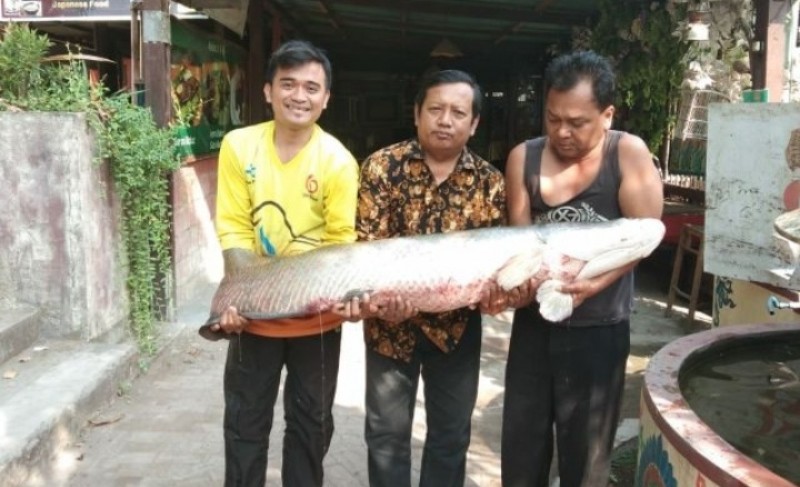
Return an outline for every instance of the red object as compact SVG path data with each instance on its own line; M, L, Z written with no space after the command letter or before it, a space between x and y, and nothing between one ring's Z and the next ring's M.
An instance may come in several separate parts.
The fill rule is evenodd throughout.
M704 225L704 212L694 212L692 213L671 213L662 215L662 220L665 225L666 229L665 235L662 244L677 246L681 230L684 224L692 224L700 226Z
M786 210L790 211L796 209L800 204L800 181L796 180L788 184L785 190L783 195L784 203Z

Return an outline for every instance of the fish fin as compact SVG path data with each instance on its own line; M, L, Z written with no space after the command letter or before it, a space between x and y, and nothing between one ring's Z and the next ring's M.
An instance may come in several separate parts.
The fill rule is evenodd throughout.
M536 298L540 305L539 311L542 317L552 322L560 322L571 316L573 309L573 300L571 295L563 293L557 290L565 283L557 280L546 280L538 287Z
M210 327L220 322L220 316L212 314L205 323L198 330L199 335L204 338L211 341L217 341L221 339L228 339L232 336L220 330L214 331ZM239 315L249 320L271 320L297 317L302 315L289 313L279 314L272 314L252 312L241 312Z
M575 280L591 278L620 267L642 257L639 252L637 252L633 249L622 248L608 251L593 258L587 262L575 278Z
M282 313L278 314L274 313L244 312L240 312L239 315L249 320L271 320L291 318L295 318L304 315L295 313Z
M501 267L497 274L497 282L499 286L505 290L509 290L515 288L534 276L540 270L543 259L544 246L540 245L536 245L528 250L517 254L508 259L505 264Z
M665 231L664 223L657 219L627 220L636 225L628 231L635 232L612 247L607 246L597 254L588 259L582 258L588 262L576 277L576 279L588 279L620 267L633 261L644 258L651 254L660 243ZM579 256L564 252L578 259ZM591 246L586 246L585 249L591 249Z

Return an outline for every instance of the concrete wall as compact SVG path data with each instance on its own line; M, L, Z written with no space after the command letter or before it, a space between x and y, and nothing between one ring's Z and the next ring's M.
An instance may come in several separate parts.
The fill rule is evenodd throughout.
M40 308L42 312L41 333L47 337L93 339L127 322L128 307L125 289L124 261L119 236L119 206L115 198L107 166L97 166L93 160L93 140L82 115L63 113L6 113L0 113L0 180L3 186L3 206L0 216L0 268L10 281L4 288L4 294L12 294L15 301Z
M176 290L176 306L182 306L189 302L197 291L210 283L216 283L222 278L223 268L222 257L213 222L216 205L217 163L216 155L186 163L182 168L173 174L173 197L174 267Z
M783 288L799 289L800 284L792 279L795 266L791 254L783 240L774 237L774 220L790 208L785 207L784 192L800 173L792 170L789 155L792 132L800 126L800 111L797 104L781 103L748 103L724 104L712 103L709 108L708 121L708 146L706 166L706 198L704 267L706 272L734 279L764 283Z

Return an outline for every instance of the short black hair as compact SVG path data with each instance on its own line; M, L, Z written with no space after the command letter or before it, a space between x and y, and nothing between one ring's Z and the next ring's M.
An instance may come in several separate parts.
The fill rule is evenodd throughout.
M561 92L570 90L584 80L591 82L595 102L601 111L613 104L615 95L615 75L612 67L608 59L592 51L575 51L557 57L550 63L545 72L545 85L548 91L553 90Z
M482 95L480 87L474 77L464 71L456 70L440 70L432 73L424 77L420 84L419 89L415 98L415 110L421 109L430 88L444 84L461 83L466 83L472 88L473 94L472 110L473 114L473 119L480 115L482 104Z
M301 40L290 40L281 45L269 58L266 70L265 77L267 83L272 83L275 75L279 68L289 68L296 67L311 62L316 62L322 65L325 74L326 82L326 89L330 91L332 83L332 69L330 61L324 51L307 41Z

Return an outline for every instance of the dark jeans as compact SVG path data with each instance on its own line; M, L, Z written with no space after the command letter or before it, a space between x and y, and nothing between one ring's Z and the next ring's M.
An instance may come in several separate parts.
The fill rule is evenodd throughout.
M555 429L561 487L607 487L610 467L610 457L619 416L625 377L625 367L630 348L629 321L603 326L581 327L558 326L545 323L529 309L521 309L515 312L507 364L503 419L501 461L503 487L547 486L553 451L553 424Z
M334 427L331 411L337 383L341 334L337 329L320 335L294 338L271 338L245 333L230 340L224 378L225 411L224 428L226 471L225 487L264 486L266 480L267 452L275 402L277 397L283 365L288 369L284 388L284 410L286 426L283 444L282 480L284 486L310 487L323 485L322 462L330 444Z
M480 315L476 312L471 316L460 342L454 351L448 354L442 352L418 330L417 345L411 362L407 363L386 357L368 349L366 360L366 423L365 436L368 449L368 464L369 482L372 487L405 487L411 485L411 439L413 418L420 373L423 379L427 426L421 469L420 486L443 487L464 485L466 458L471 432L471 417L477 397L482 329Z

